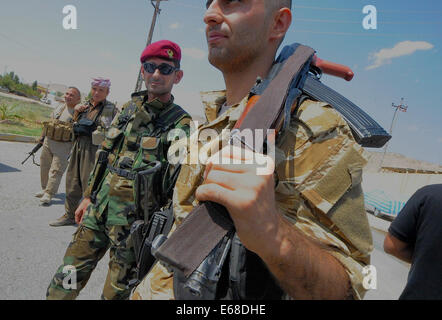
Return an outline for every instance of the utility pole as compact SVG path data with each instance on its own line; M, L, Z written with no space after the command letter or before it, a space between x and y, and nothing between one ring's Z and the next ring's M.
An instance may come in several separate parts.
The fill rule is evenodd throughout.
M408 106L404 104L404 98L401 98L401 103L398 105L394 105L396 104L392 103L392 107L396 109L395 110L392 122L390 127L390 131L389 132L390 136L393 136L392 133L398 111L405 112L407 111L408 107ZM384 151L379 168L379 172L381 170L385 156L387 151L388 146L388 142L384 147Z
M168 0L155 0L157 4L153 5L154 0L151 0L151 5L155 7L154 12L150 29L146 46L150 45L152 41L153 34L156 22L157 16L158 15L159 15L161 10L159 9L161 1L166 1ZM142 86L143 80L141 72L141 68L139 71L135 89L135 93L136 92L140 91Z

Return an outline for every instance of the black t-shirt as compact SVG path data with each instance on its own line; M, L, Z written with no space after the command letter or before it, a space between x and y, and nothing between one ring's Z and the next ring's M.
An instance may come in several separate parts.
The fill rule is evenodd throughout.
M388 232L403 242L414 245L414 251L407 284L399 299L442 299L442 184L435 184L426 186L418 190L409 200L401 211L398 216L391 224Z

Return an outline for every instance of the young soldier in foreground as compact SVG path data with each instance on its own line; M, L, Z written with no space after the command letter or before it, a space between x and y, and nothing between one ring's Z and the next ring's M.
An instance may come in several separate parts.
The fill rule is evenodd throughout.
M171 93L173 85L181 81L183 73L180 69L181 49L174 43L164 40L152 44L144 50L141 57L142 69L147 91L133 93L131 102L125 106L122 112L113 122L110 129L106 133L106 138L99 153L108 152L108 156L101 165L105 166L104 174L100 177L100 161L97 162L89 180L89 185L84 194L84 199L75 212L76 223L81 223L65 254L63 263L58 270L50 284L47 293L47 299L74 299L86 284L97 263L110 247L110 260L108 273L102 295L103 299L128 299L130 292L130 281L136 278L136 264L132 238L129 236L131 227L139 214L135 212L134 181L138 170L148 166L154 161L161 161L162 168L159 179L163 184L152 186L147 192L164 195L172 182L174 167L168 165L166 157L169 146L168 135L169 131L176 128L189 132L190 116L175 103ZM73 266L76 274L75 288L67 289L62 285L67 275L63 269L67 266ZM168 199L158 205L166 207ZM149 201L158 196L149 194Z
M362 168L366 161L362 155L363 151L355 142L347 123L328 104L305 100L291 117L290 125L276 142L276 155L274 171L265 175L257 175L257 165L223 164L234 158L243 160L260 158L272 163L271 157L230 147L221 150L222 162L216 164L217 154L204 165L183 165L175 187L174 199L175 229L189 213L198 201L211 201L223 205L231 216L239 239L247 250L246 256L235 257L231 251L218 284L215 299L361 299L365 292L363 285L363 268L369 261L369 254L372 249L371 235L363 203L363 195L360 184ZM258 77L265 78L271 67L278 49L291 23L290 0L246 0L240 1L208 0L205 18L210 63L222 72L226 87L225 91L208 93L204 99L208 123L199 129L212 128L220 134L223 129L232 129L247 104L249 92ZM157 264L134 291L132 299L181 299L179 293L186 289L162 262ZM243 258L247 259L244 266L235 265ZM232 276L232 271L242 267L240 271Z

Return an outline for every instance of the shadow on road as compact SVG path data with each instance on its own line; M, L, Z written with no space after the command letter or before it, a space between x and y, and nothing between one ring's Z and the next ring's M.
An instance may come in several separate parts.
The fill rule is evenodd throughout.
M11 172L19 172L22 171L16 168L12 167L11 167L7 165L0 163L0 173Z

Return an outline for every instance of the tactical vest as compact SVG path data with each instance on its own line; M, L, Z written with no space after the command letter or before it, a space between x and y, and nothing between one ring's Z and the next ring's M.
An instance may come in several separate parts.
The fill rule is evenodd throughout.
M55 115L54 119L47 121L42 122L43 126L43 135L52 140L60 142L71 142L73 137L72 132L72 123L67 122L59 120L66 107L66 105Z
M135 180L136 174L153 161L160 161L162 170L151 176L146 184L150 186L154 186L155 192L151 192L142 188L137 194L132 187L133 197L134 201L144 208L146 202L139 203L140 198L148 196L148 211L163 206L168 198L165 188L165 173L169 164L167 160L167 150L170 143L167 139L167 135L170 129L174 128L183 118L188 117L187 113L179 106L173 103L160 112L157 116L152 117L146 112L142 110L144 102L141 97L137 100L131 102L118 117L118 119L106 133L102 148L109 152L108 162L110 171L130 180Z

